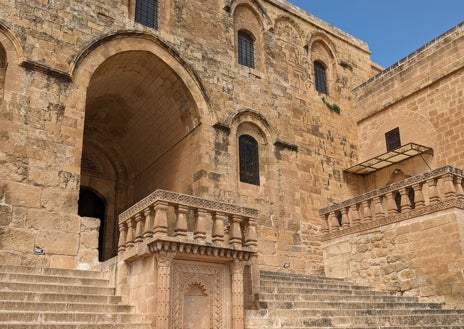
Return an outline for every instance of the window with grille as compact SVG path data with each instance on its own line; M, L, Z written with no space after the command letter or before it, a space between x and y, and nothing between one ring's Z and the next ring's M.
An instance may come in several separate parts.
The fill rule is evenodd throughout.
M253 36L249 33L242 31L238 31L238 60L239 64L252 68L255 68L254 51L254 44L255 40Z
M401 142L400 137L399 127L385 133L385 137L386 143L387 152L389 152L401 146Z
M241 135L239 138L239 155L240 177L240 181L243 182L256 185L260 185L259 172L259 161L258 142L252 137L248 135Z
M135 15L135 21L148 27L156 29L158 28L158 0L136 0Z
M314 66L315 84L316 90L321 93L328 94L327 76L327 72L326 68L322 63L318 62L314 62Z

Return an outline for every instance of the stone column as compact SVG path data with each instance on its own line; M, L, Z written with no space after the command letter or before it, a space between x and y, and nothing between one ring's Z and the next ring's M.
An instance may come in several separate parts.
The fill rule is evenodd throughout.
M244 267L244 263L237 260L234 260L231 267L232 275L232 329L244 329L244 286L243 281Z
M156 329L170 329L169 325L170 323L170 302L171 288L170 284L171 280L171 272L172 264L175 254L176 253L161 252L156 256L157 264L157 281L158 287L157 294L158 294L156 310Z

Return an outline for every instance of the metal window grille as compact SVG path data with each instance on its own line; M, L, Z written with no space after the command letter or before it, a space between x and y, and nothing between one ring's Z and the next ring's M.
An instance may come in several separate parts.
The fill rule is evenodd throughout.
M136 0L135 17L135 21L148 27L156 29L158 28L158 0Z
M249 34L240 30L238 33L238 60L239 64L252 68L255 68L254 51L254 37Z
M386 143L387 152L389 152L401 146L401 142L400 137L399 127L385 133L385 137Z
M327 78L327 74L326 69L322 63L318 62L314 62L315 85L317 91L326 94L328 94Z
M241 135L239 138L239 155L240 177L240 181L243 182L256 185L260 185L259 170L259 159L258 144L256 140L252 137L248 135Z

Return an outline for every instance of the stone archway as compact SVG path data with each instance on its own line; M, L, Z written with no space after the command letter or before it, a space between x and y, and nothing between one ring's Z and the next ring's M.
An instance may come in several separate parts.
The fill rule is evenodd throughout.
M199 110L189 89L183 81L169 65L150 51L142 50L129 50L117 53L109 57L96 68L88 84L86 103L81 171L81 185L92 189L104 196L108 204L104 234L105 260L116 255L118 214L156 189L160 188L180 192L187 192L194 173L199 144L199 135L197 131L200 121Z

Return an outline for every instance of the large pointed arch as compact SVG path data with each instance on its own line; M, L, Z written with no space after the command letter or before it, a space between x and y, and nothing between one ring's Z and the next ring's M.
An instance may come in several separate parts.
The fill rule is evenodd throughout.
M84 87L88 87L93 71L107 59L112 56L125 51L147 51L159 58L175 72L183 82L188 89L196 103L198 108L198 114L203 123L211 125L217 121L216 115L211 108L208 100L209 98L198 76L190 65L185 61L181 57L177 51L159 39L156 35L133 30L135 31L120 31L106 35L91 43L77 55L70 65L70 74L77 85Z

